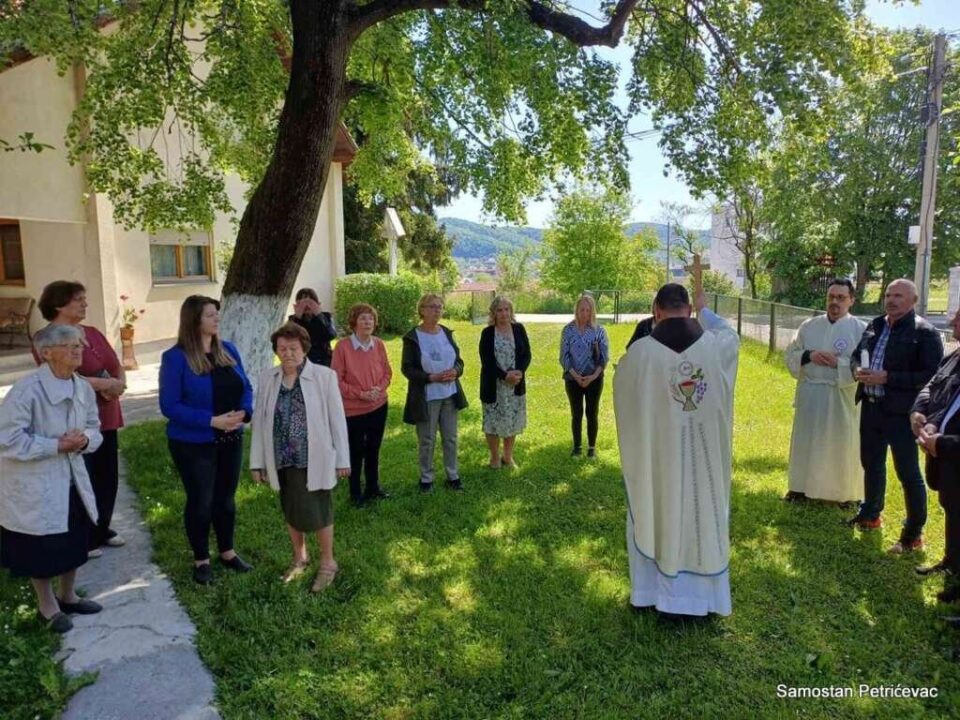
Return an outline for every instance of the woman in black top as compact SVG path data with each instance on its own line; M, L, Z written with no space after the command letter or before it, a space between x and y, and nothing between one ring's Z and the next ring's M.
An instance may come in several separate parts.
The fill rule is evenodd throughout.
M489 324L481 333L479 351L481 361L480 394L483 410L483 427L490 453L490 468L517 467L512 456L516 435L523 431L526 425L525 373L531 362L531 353L529 341L523 325L515 322L512 303L508 299L498 296L492 301L489 312ZM500 452L501 437L503 448L502 456Z
M289 316L288 320L296 323L306 329L310 337L311 348L308 355L309 361L326 367L330 367L332 356L331 341L337 338L337 331L331 313L322 311L317 293L309 287L298 290L295 297L294 314Z

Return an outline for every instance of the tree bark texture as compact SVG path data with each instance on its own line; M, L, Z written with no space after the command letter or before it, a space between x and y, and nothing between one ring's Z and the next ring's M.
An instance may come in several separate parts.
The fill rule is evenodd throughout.
M289 83L280 119L274 152L264 176L247 205L240 223L234 255L225 281L222 332L225 337L236 341L253 372L270 365L269 335L282 320L295 281L315 228L333 154L336 134L345 100L346 67L350 48L347 30L346 0L290 0L293 44Z

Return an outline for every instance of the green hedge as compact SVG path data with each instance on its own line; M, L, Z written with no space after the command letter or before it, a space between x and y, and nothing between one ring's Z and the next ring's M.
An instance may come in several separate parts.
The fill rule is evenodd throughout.
M335 297L336 318L345 327L350 308L355 304L362 302L370 304L378 311L379 317L378 333L404 333L417 322L416 305L422 293L422 286L418 277L408 274L393 276L384 274L359 273L344 276L336 280Z

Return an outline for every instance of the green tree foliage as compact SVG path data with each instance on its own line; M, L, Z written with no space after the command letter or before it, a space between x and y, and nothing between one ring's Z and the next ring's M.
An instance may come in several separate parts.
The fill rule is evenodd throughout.
M711 269L702 271L702 284L704 292L732 296L738 294L734 283L723 273L717 270Z
M808 0L800 13L793 1L722 3L620 0L594 27L579 14L537 2L329 1L330 27L315 26L296 0L196 0L190 3L154 0L106 5L98 0L6 2L0 16L0 41L54 56L63 68L82 61L90 72L86 98L69 137L75 158L90 153L93 186L110 194L119 211L130 222L165 225L200 225L224 204L222 172L231 169L256 186L277 149L277 125L285 103L293 103L283 59L297 72L297 32L346 33L344 68L317 69L317 91L332 89L319 74L342 72L344 117L366 137L351 171L365 197L401 194L408 174L424 164L423 148L471 190L484 190L485 209L512 219L523 217L522 200L537 195L561 172L589 167L625 186L624 115L613 101L617 67L585 47L617 44L623 31L634 50L633 75L629 85L633 105L653 108L656 123L664 128L666 148L683 172L700 186L737 170L738 151L764 134L769 111L801 116L870 39L848 21L851 9L846 0ZM188 146L182 167L169 172L162 161L171 135ZM108 34L98 31L111 18L117 22Z
M697 213L696 208L684 203L668 201L661 201L660 220L669 227L671 245L670 250L672 259L684 265L692 263L694 254L703 255L709 246L700 231L687 228L690 218Z
M80 63L87 70L85 95L67 137L73 158L84 163L91 190L108 194L122 223L147 227L209 227L217 211L229 212L223 174L234 171L253 188L239 227L235 252L224 285L223 332L262 337L280 319L314 230L331 165L339 122L363 129L364 143L350 170L364 198L400 195L409 173L429 161L453 174L462 188L482 192L485 210L507 219L521 220L525 199L538 197L561 178L591 173L622 189L626 186L625 121L635 109L649 109L674 167L702 193L743 178L751 151L768 140L768 118L807 119L836 78L859 69L853 59L870 42L861 25L849 23L863 3L852 0L754 0L711 2L707 0L619 0L581 9L544 0L148 0L104 4L101 0L33 0L0 5L0 44L54 56L62 71ZM592 47L616 47L625 38L633 50L629 109L618 108L614 98L619 81L617 66ZM269 356L245 345L259 367Z
M520 247L500 254L497 258L497 267L499 275L497 286L500 293L513 294L524 291L531 278L534 267L534 255L535 251L532 245L528 243Z
M542 243L541 284L572 297L585 290L637 290L650 289L656 284L658 271L654 255L660 244L654 232L642 232L629 238L624 230L631 208L629 197L616 189L609 188L596 190L581 189L559 200Z
M866 67L857 81L839 85L829 98L833 114L819 139L786 124L782 129L772 157L773 170L765 184L763 218L772 240L763 253L773 272L777 295L796 303L821 296L814 283L824 274L852 275L861 298L868 281L914 275L915 248L906 243L908 226L918 224L921 187L921 146L924 138L923 107L927 82L926 72L909 72L928 64L933 34L923 31L877 33L882 62L873 72ZM960 224L960 167L950 143L942 142L940 162L933 259L933 274L942 274L960 259L960 242L956 240ZM960 136L960 121L955 114L945 113L941 119L943 138ZM960 87L948 81L945 85L945 108L960 102ZM819 261L828 256L836 263L834 268L822 268ZM951 49L947 61L956 63L960 55Z

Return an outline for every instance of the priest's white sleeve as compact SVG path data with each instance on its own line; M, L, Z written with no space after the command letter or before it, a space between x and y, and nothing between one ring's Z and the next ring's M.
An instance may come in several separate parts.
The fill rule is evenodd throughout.
M805 351L804 329L807 322L804 322L797 331L793 339L785 352L785 363L790 373L795 379L800 380L803 376L803 371L802 358Z
M733 419L733 398L738 366L740 338L736 331L722 318L707 308L702 308L699 314L699 319L706 332L711 333L715 337L716 351L719 357L722 380L721 384L723 394L727 426L732 429Z

